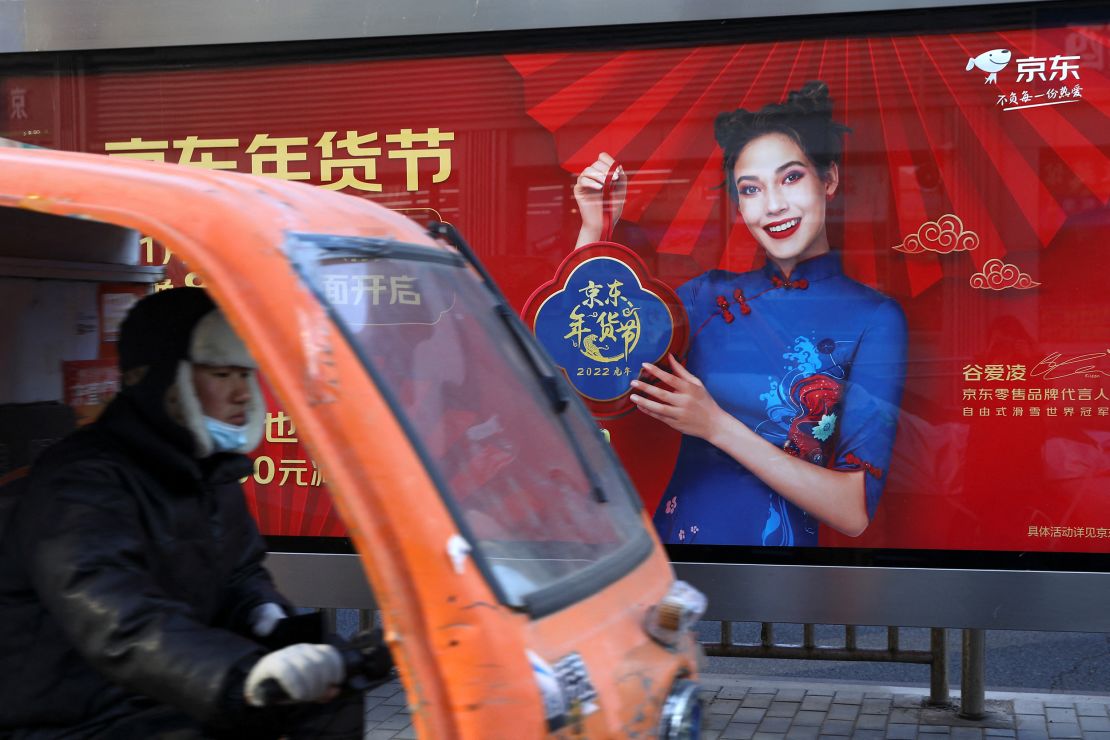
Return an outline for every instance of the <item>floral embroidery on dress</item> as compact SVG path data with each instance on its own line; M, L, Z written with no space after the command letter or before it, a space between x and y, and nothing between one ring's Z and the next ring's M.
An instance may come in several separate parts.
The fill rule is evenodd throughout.
M797 381L791 389L791 396L799 410L791 421L784 450L790 454L822 466L828 462L829 452L824 445L832 436L836 418L836 408L843 393L841 383L836 379L824 374L816 374Z
M823 415L819 423L813 428L812 433L813 437L823 442L827 441L832 436L838 416L834 413Z
M665 514L673 514L677 508L677 496L670 498L666 503L665 508Z

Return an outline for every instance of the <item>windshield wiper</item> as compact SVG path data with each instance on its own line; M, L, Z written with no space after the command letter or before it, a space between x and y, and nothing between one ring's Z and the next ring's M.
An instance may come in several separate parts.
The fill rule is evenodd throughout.
M518 347L531 364L543 390L555 412L561 414L565 411L569 402L569 395L565 386L551 369L544 367L545 363L528 337L523 333L527 331L511 308L503 302L497 302L493 309L514 339Z
M476 270L495 301L494 311L505 326L533 369L554 411L560 414L564 412L569 401L569 394L565 384L560 380L557 367L542 354L542 350L532 340L527 328L512 309L492 277L480 262L469 246L453 226L442 222L434 222L428 226L430 234L454 246L468 263Z
M477 272L494 299L494 311L508 329L510 334L532 367L542 390L549 401L590 486L595 500L604 504L608 500L593 468L588 462L577 438L571 429L564 413L570 401L568 386L560 377L559 370L532 337L527 328L508 303L500 289L454 226L443 222L434 222L429 225L429 233L434 237L442 239L456 248L465 259Z

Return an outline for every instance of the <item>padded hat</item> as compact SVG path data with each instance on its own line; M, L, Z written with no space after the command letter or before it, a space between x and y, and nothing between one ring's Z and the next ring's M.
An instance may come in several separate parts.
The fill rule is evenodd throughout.
M192 381L192 364L257 368L256 364L243 342L235 333L206 291L201 288L176 288L157 292L137 301L120 327L119 358L124 387L121 394L131 398L150 422L177 445L196 457L205 458L214 452L213 442L204 422L204 415ZM258 446L264 429L265 406L256 378L252 378L250 385L251 399L247 413L246 444L234 451L246 453Z
M189 347L194 327L207 314L217 308L205 289L199 288L176 288L156 292L141 299L133 306L121 324L118 347L121 374L138 367L175 366L179 360L188 359Z

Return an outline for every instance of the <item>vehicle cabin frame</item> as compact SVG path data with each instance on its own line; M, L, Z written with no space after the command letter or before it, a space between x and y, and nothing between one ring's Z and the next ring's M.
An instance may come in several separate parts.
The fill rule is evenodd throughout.
M0 218L17 210L62 217L65 223L100 222L132 230L136 248L139 234L154 238L195 270L260 363L261 371L288 411L322 468L383 615L385 630L421 737L514 738L583 732L590 737L654 736L660 712L675 681L696 674L696 646L687 634L676 645L664 646L645 634L645 618L674 584L672 571L643 511L636 513L650 540L650 551L621 575L575 603L538 617L502 602L474 557L450 551L461 531L406 426L318 297L297 272L283 248L290 234L304 233L387 240L454 252L408 219L361 199L306 186L249 176L79 154L0 148ZM571 653L582 657L598 696L596 712L572 715L563 731L549 724L528 651L552 664ZM0 267L32 257L37 264L73 256L6 239ZM83 246L82 262L111 266L122 250Z

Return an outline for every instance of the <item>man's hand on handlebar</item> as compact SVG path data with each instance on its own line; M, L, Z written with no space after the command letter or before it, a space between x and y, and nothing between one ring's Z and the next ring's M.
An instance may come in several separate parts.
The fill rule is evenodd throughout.
M274 651L263 656L248 673L244 687L244 695L248 704L258 707L281 703L298 702L328 701L338 695L339 687L346 675L343 658L338 649L330 645L299 643Z
M299 702L328 702L343 692L363 692L393 677L393 661L380 629L374 629L354 636L349 642L334 635L328 640L333 644L296 643L264 655L248 673L244 686L244 697L249 705L258 707Z

